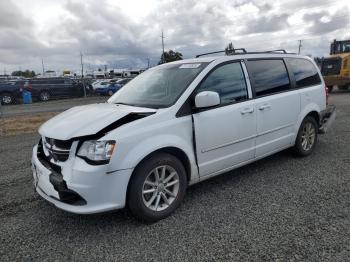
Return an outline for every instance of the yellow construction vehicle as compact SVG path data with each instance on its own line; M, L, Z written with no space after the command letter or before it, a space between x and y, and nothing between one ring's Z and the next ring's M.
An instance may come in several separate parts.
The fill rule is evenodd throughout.
M323 59L321 65L321 72L324 78L326 84L330 92L336 87L341 90L347 90L350 86L350 40L339 41L335 40L331 43L330 52L330 56Z

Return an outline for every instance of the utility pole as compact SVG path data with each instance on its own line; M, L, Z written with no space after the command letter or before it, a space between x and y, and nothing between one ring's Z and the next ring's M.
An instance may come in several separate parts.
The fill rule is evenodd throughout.
M45 71L43 57L42 60L42 77L44 77Z
M147 58L147 69L151 68L150 67L150 58Z
M165 63L164 48L164 38L163 29L162 32L162 36L161 34L162 42L162 63Z
M83 68L83 56L82 52L80 52L81 72L81 78L84 92L84 96L86 99L86 90L84 81L83 77L84 79Z
M300 53L302 45L302 40L298 40L299 42L298 51L298 55L300 55Z

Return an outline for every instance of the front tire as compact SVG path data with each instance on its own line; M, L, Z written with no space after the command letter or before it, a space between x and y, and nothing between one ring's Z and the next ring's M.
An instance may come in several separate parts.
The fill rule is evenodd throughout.
M303 121L299 129L295 144L293 150L295 155L300 157L304 157L310 155L313 151L315 147L317 141L318 129L318 125L316 121L313 117L309 116L307 116Z
M180 160L170 154L164 153L156 153L139 164L135 170L129 185L128 196L128 206L132 214L137 218L143 221L150 222L154 222L167 217L178 208L184 197L186 192L187 184L186 172L184 167Z

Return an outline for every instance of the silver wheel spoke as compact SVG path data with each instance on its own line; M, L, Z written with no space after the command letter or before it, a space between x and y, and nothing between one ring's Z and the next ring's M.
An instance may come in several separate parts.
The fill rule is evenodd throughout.
M306 149L307 140L305 138L302 142L302 146L305 151Z
M166 204L169 206L170 204L168 199L164 193L162 191L161 196L165 203Z
M157 183L159 183L160 178L159 175L158 169L157 167L154 171L156 182Z
M154 188L150 188L152 189L143 190L143 194L148 194L156 191L156 189Z
M172 193L172 192L167 189L163 190L165 191L165 193L172 197L176 197L176 195Z
M165 186L167 188L179 183L179 180L175 180L169 183Z
M146 179L145 184L151 186L156 186L156 184L155 183L148 180L147 181Z
M159 195L161 194L157 195L157 197L155 205L155 210L157 210L159 206L161 196Z
M161 168L161 181L164 181L165 177L166 167L164 166L162 167Z
M157 196L157 195L158 194L154 193L151 198L147 203L146 201L146 206L148 207L152 206L151 205L154 201Z
M168 183L177 173L175 172L171 172L173 173L170 173L168 177L164 180L164 183Z

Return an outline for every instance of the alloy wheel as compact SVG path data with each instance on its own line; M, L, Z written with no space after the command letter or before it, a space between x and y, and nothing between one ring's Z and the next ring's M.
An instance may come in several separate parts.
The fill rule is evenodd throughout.
M42 101L48 101L50 96L49 93L45 92L44 92L40 94L40 97Z
M143 202L145 206L153 211L162 211L168 208L175 200L179 192L179 176L175 169L167 164L163 166L159 166L155 168L150 172L146 178L142 188L142 194Z
M2 102L5 104L11 104L12 102L12 97L8 95L3 95L2 98Z
M316 132L315 128L313 124L309 122L307 122L304 127L301 139L301 145L303 149L303 150L308 151L313 147L315 140Z

